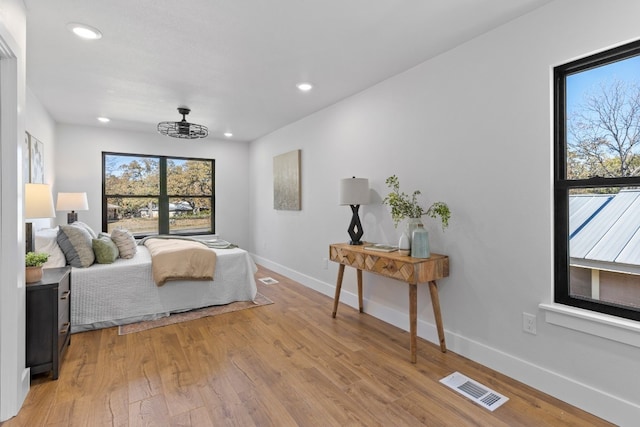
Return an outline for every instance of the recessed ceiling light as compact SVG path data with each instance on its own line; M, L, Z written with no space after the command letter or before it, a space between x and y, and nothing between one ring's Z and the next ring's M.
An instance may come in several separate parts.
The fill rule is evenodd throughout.
M110 122L110 119L106 117L98 117L97 120L103 123L107 123Z
M313 87L314 86L310 83L306 82L301 82L296 85L299 90L303 92L306 92L310 91Z
M224 135L225 137L229 138L233 136L233 133L229 132L225 132Z
M87 25L78 23L69 23L66 27L76 35L81 38L89 40L96 40L102 38L102 33L97 29Z

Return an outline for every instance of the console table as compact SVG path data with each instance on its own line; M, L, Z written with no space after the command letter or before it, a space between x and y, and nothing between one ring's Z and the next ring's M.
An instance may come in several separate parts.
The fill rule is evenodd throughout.
M400 255L397 251L388 253L367 249L367 245L351 245L347 243L330 244L330 259L340 264L338 272L332 317L336 317L345 266L349 266L357 269L357 283L358 289L359 311L363 313L362 276L362 271L370 272L401 281L406 282L409 286L410 354L411 363L416 363L417 329L417 283L428 283L440 345L441 351L446 353L446 347L436 280L449 276L449 260L447 256L432 253L430 258L423 259Z

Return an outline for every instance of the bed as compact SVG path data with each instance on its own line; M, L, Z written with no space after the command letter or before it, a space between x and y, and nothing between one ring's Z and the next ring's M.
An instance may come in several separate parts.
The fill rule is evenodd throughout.
M87 268L72 267L71 318L71 332L74 333L154 319L167 316L171 313L180 312L213 305L222 305L237 301L249 301L255 299L257 289L254 275L258 269L248 252L240 248L222 249L210 249L216 252L217 258L214 280L184 280L168 281L160 287L153 281L151 259L148 249L144 246L138 246L136 255L130 259L118 258L113 264L94 264Z

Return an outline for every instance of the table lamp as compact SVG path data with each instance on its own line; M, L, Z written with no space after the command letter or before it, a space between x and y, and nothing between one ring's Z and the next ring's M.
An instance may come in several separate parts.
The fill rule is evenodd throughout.
M56 211L70 211L67 215L68 225L76 221L77 221L77 211L83 210L88 210L87 192L71 193L67 193L59 192L57 196Z
M349 235L351 238L350 245L362 245L361 238L363 234L362 226L359 217L358 212L360 205L365 205L369 203L369 188L368 179L352 177L340 180L340 205L350 205L352 212L352 218L348 230Z
M25 219L30 219L51 218L55 217L55 212L53 203L53 199L50 186L47 184L35 184L27 183L25 186L25 192L24 196L25 202ZM35 250L33 231L31 222L26 222L25 237L26 252L31 252Z

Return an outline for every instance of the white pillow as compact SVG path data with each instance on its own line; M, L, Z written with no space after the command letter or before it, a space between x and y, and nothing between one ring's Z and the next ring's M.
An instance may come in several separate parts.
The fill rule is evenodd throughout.
M97 237L97 233L90 227L85 223L80 221L76 221L71 224L71 225L83 228L88 232L92 239L96 239Z
M48 261L43 266L43 268L49 268L64 267L66 264L66 259L56 240L58 232L58 228L52 229L43 229L35 231L35 252L43 252L49 254Z

